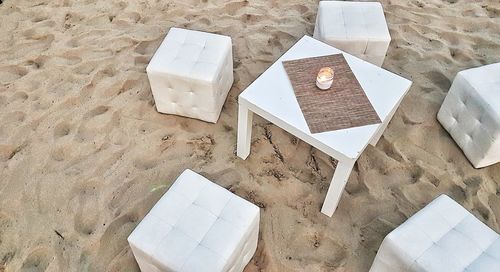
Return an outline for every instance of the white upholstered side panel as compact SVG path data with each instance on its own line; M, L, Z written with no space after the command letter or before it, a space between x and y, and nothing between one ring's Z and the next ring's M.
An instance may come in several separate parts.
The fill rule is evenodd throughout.
M494 64L467 70L458 73L438 113L438 119L443 126L449 133L461 149L472 164L477 168L484 167L495 163L500 162L500 64Z
M313 37L339 49L379 66L383 64L391 39L387 26L383 9L381 4L377 2L356 2L334 1L320 1L316 20L316 24Z
M230 38L226 36L176 28L171 28L165 39L155 53L146 69L157 109L159 112L195 118L210 122L217 122L222 107L233 82L233 70L232 43Z
M128 238L129 243L142 272L151 271L155 272L162 271L228 271L241 272L251 259L257 247L260 215L258 207L206 179L190 170L185 170L171 187L140 223Z
M499 236L462 207L447 196L441 195L385 237L369 272L386 272L399 271L404 272L408 271L415 272L425 271L430 272L436 272L445 271L449 272L470 271L495 271L500 265L500 245L498 241ZM476 270L482 268L487 270Z

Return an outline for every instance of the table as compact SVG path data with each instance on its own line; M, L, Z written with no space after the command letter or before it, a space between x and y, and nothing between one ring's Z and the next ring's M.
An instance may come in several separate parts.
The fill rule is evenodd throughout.
M335 211L343 190L356 161L368 144L376 145L399 105L411 86L412 82L388 71L348 54L308 36L304 36L239 95L237 146L237 155L244 160L249 156L251 139L253 113L257 114L300 139L306 142L337 160L338 163L324 201L321 212L326 215L331 217ZM383 123L326 132L311 134L298 103L284 67L281 61L334 54L342 53Z

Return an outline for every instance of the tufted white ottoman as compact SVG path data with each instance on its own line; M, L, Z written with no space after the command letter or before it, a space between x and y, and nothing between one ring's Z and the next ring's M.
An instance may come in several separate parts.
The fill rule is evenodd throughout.
M466 271L470 272L489 271L500 271L500 244L499 235L481 222L461 206L445 195L441 195L420 211L414 215L392 232L384 239L369 272L415 271L440 272L444 271L451 272Z
M500 162L500 63L498 63L459 72L456 77L438 113L437 118L444 127L463 151L471 163L477 168L483 167Z
M233 82L232 42L230 37L196 31L175 28L171 28L166 37L154 55L146 69L156 106L159 112L195 118L214 123L218 120L222 107Z
M257 247L260 216L260 212L257 206L237 196L190 170L185 170L165 194L140 223L128 238L129 244L142 272L156 271L229 271L233 272L242 271L252 257Z
M383 64L391 39L381 3L375 2L355 2L333 1L320 1L318 9L313 37L330 45L376 65L379 66Z

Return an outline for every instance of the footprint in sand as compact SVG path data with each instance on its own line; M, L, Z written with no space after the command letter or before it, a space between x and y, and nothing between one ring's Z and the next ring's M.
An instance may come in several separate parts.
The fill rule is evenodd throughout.
M54 138L60 138L69 135L72 129L72 125L67 122L63 121L55 126L54 131Z
M64 143L66 144L56 146L52 148L50 152L50 156L54 161L59 162L63 162L71 160L73 157L74 145L70 143Z
M157 166L159 162L157 157L153 156L154 155L150 155L148 156L142 156L135 160L133 164L134 167L138 169L143 171L151 169Z
M109 107L101 105L93 109L86 114L85 117L89 119L99 115L101 115L105 113L109 110Z
M99 221L99 212L89 212L92 211L97 211L100 209L99 206L98 191L100 183L96 180L91 180L85 181L82 184L76 185L72 192L77 203L77 208L76 213L74 217L74 225L75 229L81 234L85 236L91 235L95 232L97 225Z
M159 38L158 40L147 41L143 41L141 42L135 47L134 52L141 55L152 55L155 51L159 45L160 41Z
M110 110L110 107L101 105L96 107L84 114L83 119L80 124L75 135L75 141L82 142L94 140L101 138L110 133L112 129L118 125L120 121L120 117L118 113ZM96 134L95 132L97 129L100 133Z
M24 260L22 266L20 270L22 272L41 272L45 271L50 263L53 259L50 249L44 247L40 247L31 252Z
M64 53L62 56L58 56L52 57L46 61L50 63L50 65L57 66L64 66L62 67L72 66L76 65L82 62L82 58L73 55L68 53Z
M38 23L49 19L49 17L44 14L39 14L37 15L30 20L34 23Z
M86 61L88 62L84 62L77 66L78 67L73 68L73 72L79 75L89 75L93 72L94 72L98 65L97 62L92 62Z
M121 82L123 82L120 87L119 83L118 83L116 88L109 88L106 90L104 90L103 96L104 98L115 97L122 94L123 93L130 92L135 93L142 89L143 85L145 84L144 79L139 78L137 79L133 78L129 78Z
M115 21L122 21L134 24L138 23L141 19L142 18L140 14L136 12L126 12L122 14L119 14L115 19Z
M134 178L124 183L115 190L113 191L112 198L108 205L109 210L118 211L123 207L127 207L127 203L133 202L135 197L138 189L139 189L141 182L141 178Z
M6 105L8 102L7 103L7 98L5 96L1 95L0 96L0 106L2 106L2 107ZM1 89L0 89L1 92L3 90Z
M89 260L86 258L80 258L89 264L89 271L105 271L107 267L113 260L116 257L129 245L126 239L116 239L116 237L127 237L137 225L138 217L136 214L131 213L131 214L122 215L114 219L107 227L100 239L98 243L105 246L100 246L98 252L92 255L95 259ZM82 255L87 253L84 252Z
M27 115L24 112L20 111L15 111L6 114L3 116L2 117L2 122L9 127L12 127L21 125L25 120Z
M28 74L28 70L26 68L19 66L7 66L1 67L0 65L0 84L5 84L5 85L13 82Z
M228 168L223 170L211 173L200 172L200 174L206 177L206 178L215 182L219 185L227 189L229 189L232 187L237 186L242 179L242 176L240 172L233 168Z

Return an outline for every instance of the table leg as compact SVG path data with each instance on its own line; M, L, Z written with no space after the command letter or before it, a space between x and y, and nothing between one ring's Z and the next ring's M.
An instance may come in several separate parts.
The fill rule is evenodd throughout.
M238 113L238 121L237 144L237 156L243 159L246 159L250 153L251 140L252 128L253 113L246 106L239 104Z
M370 145L375 146L377 146L376 145L383 134L388 125L389 121L390 122L390 118L389 120L387 123L383 123L379 129L376 133L372 138L370 142Z
M386 129L389 123L392 119L398 108L401 102L402 101L399 101L392 111L391 111L386 119L387 121L381 125L381 126L374 136L372 138L370 142L370 145L375 146L377 146L376 145Z
M341 196L343 191L351 172L355 162L354 160L352 161L339 161L335 170L333 177L326 195L326 197L321 210L322 213L330 217L332 216L336 209Z

